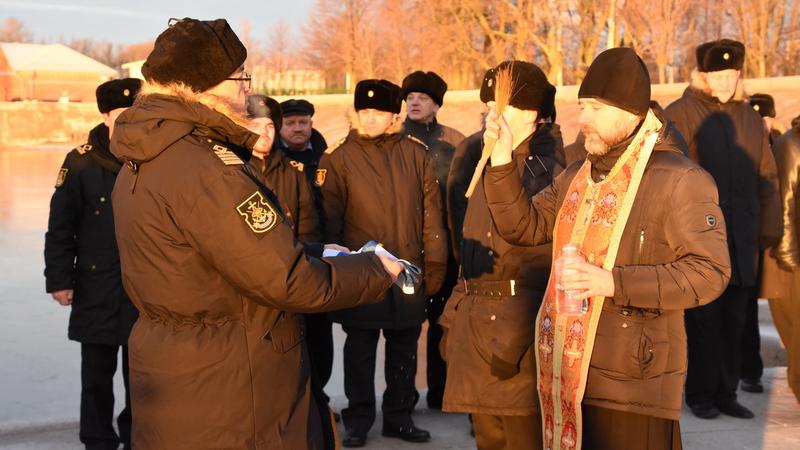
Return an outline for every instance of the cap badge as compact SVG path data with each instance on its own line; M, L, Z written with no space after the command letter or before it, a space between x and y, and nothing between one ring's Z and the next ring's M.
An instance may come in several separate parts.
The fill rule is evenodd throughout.
M124 89L123 94L126 97L130 96L130 90L128 89Z
M370 98L374 97L374 92L373 90L370 90L367 92L367 96Z
M760 105L757 105L757 104L753 106L753 108L755 111L759 111L760 109Z
M727 61L728 60L730 59L730 54L727 52L723 54L723 59Z

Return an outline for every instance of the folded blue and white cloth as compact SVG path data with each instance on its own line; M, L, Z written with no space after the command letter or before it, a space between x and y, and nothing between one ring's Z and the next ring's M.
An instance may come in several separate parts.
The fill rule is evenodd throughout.
M409 295L414 294L417 288L420 284L420 276L422 272L420 268L412 263L406 260L398 258L388 251L379 243L375 241L369 241L357 251L349 253L333 250L325 249L323 253L323 257L332 257L350 254L372 252L379 254L384 254L397 261L403 266L403 270L398 277L395 284L401 287L404 294Z

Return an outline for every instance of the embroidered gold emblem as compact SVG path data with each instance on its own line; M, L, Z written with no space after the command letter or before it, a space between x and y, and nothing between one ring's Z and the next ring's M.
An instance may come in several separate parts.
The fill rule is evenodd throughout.
M86 153L87 152L92 150L92 145L88 144L84 144L76 148L80 155L81 154L82 155Z
M229 150L225 147L217 144L215 144L212 149L217 157L226 165L239 165L244 164L242 160L233 152Z
M55 186L57 188L63 185L65 181L69 169L65 168L61 168L58 173L57 178L57 180Z
M260 191L256 191L240 204L236 208L237 212L242 216L247 224L253 232L260 234L268 232L276 226L278 222L278 214L271 204L264 198Z
M290 160L290 165L298 170L298 171L303 172L304 172L304 164L300 162L292 160L291 162Z
M315 176L314 182L315 186L319 187L323 186L326 179L327 169L317 169Z

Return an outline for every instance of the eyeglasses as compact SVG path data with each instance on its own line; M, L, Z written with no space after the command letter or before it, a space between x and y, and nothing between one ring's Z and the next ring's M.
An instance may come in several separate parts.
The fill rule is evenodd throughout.
M246 91L250 91L252 84L252 78L250 74L242 70L241 76L237 77L233 77L227 78L227 80L238 81L242 82L242 89Z

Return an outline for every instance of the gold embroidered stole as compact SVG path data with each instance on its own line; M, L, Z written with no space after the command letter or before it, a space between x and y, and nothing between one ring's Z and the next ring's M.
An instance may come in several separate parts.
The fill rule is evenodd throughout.
M539 397L542 411L544 448L548 450L580 450L582 437L582 419L581 408L596 332L604 301L603 297L590 298L588 313L578 316L560 315L557 310L554 275L552 271L542 305L536 319L536 353ZM568 243L577 244L588 261L609 270L613 269L621 238L646 165L653 150L662 124L650 110L641 127L628 147L603 181L596 183L591 178L591 162L585 161L570 185L557 218L553 234L553 261L560 256L561 250Z

